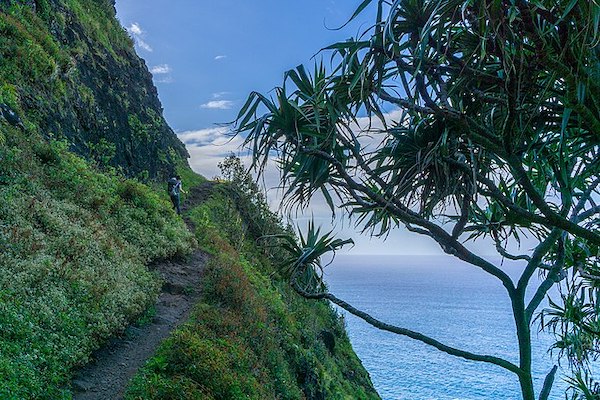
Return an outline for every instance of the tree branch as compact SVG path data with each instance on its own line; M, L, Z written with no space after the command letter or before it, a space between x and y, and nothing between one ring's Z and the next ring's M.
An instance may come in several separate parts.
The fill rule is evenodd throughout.
M469 208L471 204L471 197L465 194L463 197L463 201L461 205L460 212L461 210L460 216L452 231L452 235L451 235L453 239L458 239L464 230L466 225L468 221L469 212Z
M516 181L521 184L523 188L531 200L547 219L552 224L574 235L585 239L595 244L600 245L600 235L594 232L588 230L564 218L550 208L548 204L533 185L529 178L520 161L514 156L509 156L507 161L514 171Z
M600 206L596 206L583 212L578 215L573 219L571 220L575 223L578 223L587 219L595 215L600 213Z
M360 310L330 293L324 293L312 294L301 288L295 278L292 282L293 288L302 296L309 299L326 299L337 305L352 314L358 317L378 329L409 337L413 339L434 347L439 350L450 355L473 361L479 361L489 363L501 367L518 375L524 374L519 367L508 361L495 356L481 355L458 349L444 344L426 335L407 329L399 327L383 322Z
M398 98L391 95L384 90L382 88L378 94L378 97L382 100L400 106L400 107L426 114L434 114L437 112L429 107L421 106L415 103L415 102L411 100Z
M600 183L600 177L597 177L586 189L583 193L574 209L573 210L571 216L572 221L576 216L582 211L585 206L586 202L590 199L592 195ZM573 221L574 222L578 223L577 221Z
M474 173L478 182L479 182L487 187L489 191L485 193L498 201L517 216L523 218L532 223L537 223L548 227L552 227L547 219L539 215L530 212L514 204L512 200L504 195L492 180L483 176L478 173ZM445 158L446 161L466 171L472 172L471 168L467 165L451 158Z
M494 238L495 242L496 248L499 254L508 259L515 261L521 260L530 261L531 257L527 255L514 255L508 252L496 238Z
M406 223L413 224L424 228L430 232L430 236L439 244L446 253L451 254L462 260L478 267L501 280L504 286L511 295L515 289L512 279L503 271L489 262L470 251L439 226L425 219L404 205L397 199L388 199L377 193L375 193L367 187L357 182L350 176L342 163L329 154L321 150L313 149L309 149L301 145L299 149L307 154L314 155L319 157L329 162L338 172L340 176L346 183L350 189L363 194L381 207L388 209L396 216Z
M560 280L560 273L564 267L565 259L564 244L561 243L558 253L557 259L554 264L550 269L547 276L538 288L527 306L525 313L528 322L532 321L533 315L552 286ZM563 238L565 234L563 231ZM561 242L564 240L562 237Z
M560 228L554 228L542 243L540 243L535 249L517 285L518 290L525 290L535 270L539 268L543 258L551 249L552 247L563 232ZM562 250L564 254L564 245L561 239L560 246Z

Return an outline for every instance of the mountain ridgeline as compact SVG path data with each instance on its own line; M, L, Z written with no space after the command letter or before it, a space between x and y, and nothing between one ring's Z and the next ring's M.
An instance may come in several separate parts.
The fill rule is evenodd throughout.
M286 231L257 191L236 187L235 183L208 183L189 169L186 149L166 123L152 78L145 64L134 52L133 42L116 18L113 0L0 0L0 399L72 399L72 377L110 337L121 334L127 326L152 318L152 309L163 284L155 266L165 260L180 260L200 251L211 254L201 282L201 296L187 323L176 330L132 381L126 399L379 399L347 338L342 320L326 302L303 300L291 290L279 265L282 252L260 239L266 234ZM180 173L192 193L212 188L200 198L189 197L185 221L173 212L165 187L164 178L174 172Z

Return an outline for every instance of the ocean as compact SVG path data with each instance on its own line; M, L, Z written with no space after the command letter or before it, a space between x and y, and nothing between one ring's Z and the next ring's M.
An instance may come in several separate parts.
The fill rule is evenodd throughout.
M498 280L475 267L450 257L440 256L340 256L326 270L326 279L332 293L381 320L426 334L446 344L476 353L499 356L518 364L518 349L510 304L504 288ZM521 400L518 381L515 375L496 366L453 357L412 339L379 330L349 314L343 312L350 339L356 352L369 372L375 387L384 400ZM538 394L545 377L555 363L548 352L553 337L545 333L533 333L534 383ZM555 400L563 399L566 386L559 371L550 399ZM503 267L514 280L523 266L516 263L506 263ZM537 332L538 323L533 330Z

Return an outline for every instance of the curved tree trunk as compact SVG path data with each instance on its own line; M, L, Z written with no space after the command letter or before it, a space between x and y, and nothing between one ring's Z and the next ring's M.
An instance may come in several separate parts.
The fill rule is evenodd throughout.
M525 286L508 295L511 299L513 311L516 327L518 340L520 361L519 366L521 371L518 376L522 394L524 400L535 400L535 393L533 385L532 372L532 360L531 337L531 333L529 320L527 316L525 304Z

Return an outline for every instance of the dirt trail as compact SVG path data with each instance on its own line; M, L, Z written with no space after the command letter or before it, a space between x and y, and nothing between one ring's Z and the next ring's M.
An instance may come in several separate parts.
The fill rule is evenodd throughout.
M151 322L141 327L129 326L121 337L111 339L105 346L94 353L92 362L80 370L72 381L73 400L118 400L122 398L130 380L138 370L155 352L160 343L176 328L188 318L190 310L200 296L200 283L204 266L208 257L203 251L197 251L186 260L170 260L154 264L150 267L159 272L164 280L162 291L155 306L156 312ZM204 201L210 196L214 183L208 182L191 189L183 205L184 212L194 206ZM192 231L191 221L185 219Z

